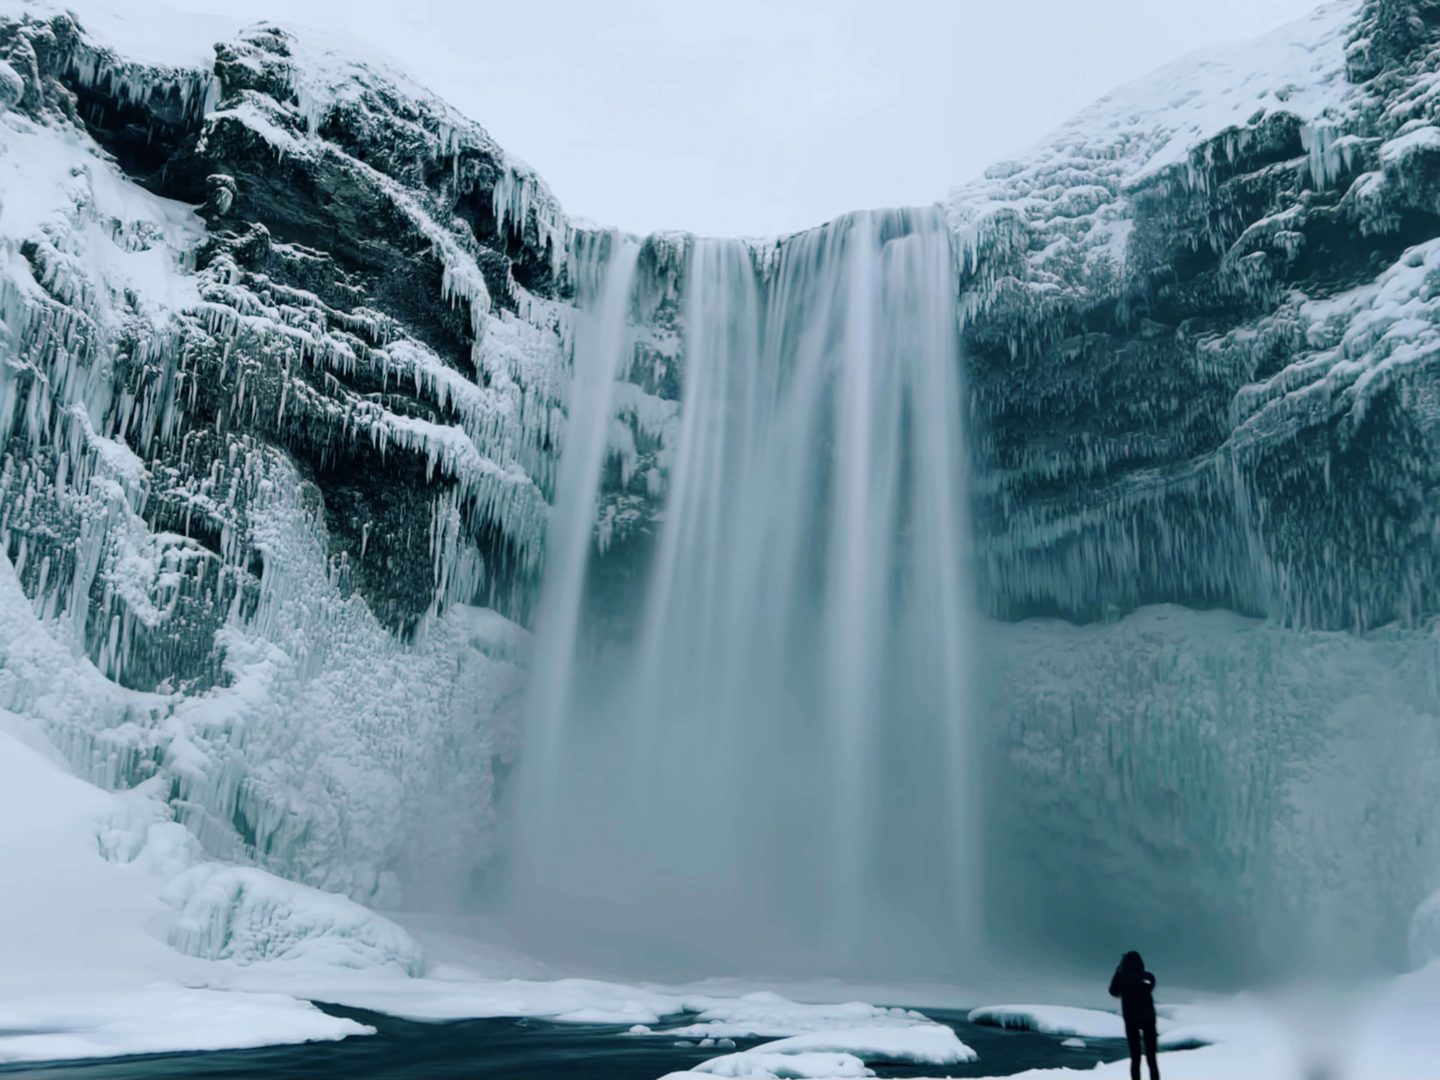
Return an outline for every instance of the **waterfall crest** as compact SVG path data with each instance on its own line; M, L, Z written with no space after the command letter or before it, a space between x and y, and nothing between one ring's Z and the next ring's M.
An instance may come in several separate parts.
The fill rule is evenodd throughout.
M858 212L764 250L740 240L693 240L681 287L682 391L654 544L642 571L636 628L627 640L585 633L599 613L584 595L600 469L592 436L612 419L613 396L595 388L579 393L582 355L598 374L618 373L629 348L624 330L630 287L606 287L576 343L576 376L547 579L523 776L516 906L554 930L594 943L616 933L659 942L672 958L678 941L742 965L836 970L954 959L973 926L973 753L967 725L968 587L964 570L966 473L951 236L939 209ZM634 274L611 266L609 282Z

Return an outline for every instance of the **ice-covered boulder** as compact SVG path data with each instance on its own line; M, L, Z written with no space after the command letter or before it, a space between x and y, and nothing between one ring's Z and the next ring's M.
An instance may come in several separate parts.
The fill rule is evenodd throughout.
M208 863L193 867L176 877L166 888L162 897L179 911L168 940L184 954L243 964L279 961L360 969L391 966L411 975L420 975L425 962L419 945L397 924L344 897L289 882L257 869Z

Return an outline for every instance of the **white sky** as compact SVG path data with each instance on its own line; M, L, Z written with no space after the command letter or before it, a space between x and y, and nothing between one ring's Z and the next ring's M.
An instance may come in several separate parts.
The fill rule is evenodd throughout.
M1263 32L1308 13L1316 0L706 0L170 0L174 7L340 28L386 52L542 173L570 213L634 231L676 227L714 235L771 234L808 227L850 209L933 202L995 160L1026 148L1078 109L1114 87L1194 49Z

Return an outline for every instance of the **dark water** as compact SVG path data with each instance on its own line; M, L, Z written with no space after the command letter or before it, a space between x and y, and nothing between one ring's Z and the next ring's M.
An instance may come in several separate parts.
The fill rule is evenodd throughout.
M677 1046L668 1038L625 1036L626 1025L562 1025L533 1020L494 1019L436 1023L416 1023L362 1010L325 1005L325 1011L374 1026L378 1034L335 1042L231 1051L154 1055L71 1063L0 1066L0 1073L30 1080L210 1080L307 1080L313 1078L356 1080L443 1080L449 1078L512 1080L655 1080L669 1072L684 1070L730 1049ZM976 1064L939 1067L871 1062L879 1077L957 1076L1000 1076L1042 1067L1086 1068L1125 1056L1124 1044L1114 1040L1089 1040L1086 1049L1062 1048L1059 1038L968 1024L962 1011L924 1010L929 1017L951 1026L981 1057ZM766 1040L737 1040L736 1050L751 1048ZM676 1024L693 1018L673 1017Z

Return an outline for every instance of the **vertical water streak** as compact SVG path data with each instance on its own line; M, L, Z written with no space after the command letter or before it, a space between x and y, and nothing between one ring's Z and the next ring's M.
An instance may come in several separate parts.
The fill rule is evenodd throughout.
M594 525L619 375L629 360L632 347L629 317L640 247L635 239L613 232L583 234L577 239L574 260L579 312L572 339L572 372L567 401L567 415L547 543L546 570L536 624L536 645L528 697L524 766L527 770L521 822L536 827L518 846L523 856L530 843L544 843L544 831L537 823L565 810L558 805L554 786L563 775L574 705L574 673L586 576L594 544Z
M917 469L916 546L910 565L915 576L911 589L924 589L930 596L922 633L932 647L930 681L939 688L940 746L947 782L941 817L947 828L944 840L952 855L945 865L960 952L975 956L979 942L979 790L978 741L968 720L972 712L969 619L974 600L965 573L969 524L965 500L969 463L964 440L962 365L954 300L958 292L954 254L947 235L929 228L897 241L891 250L898 265L886 278L897 291L886 308L896 322L886 329L889 340L903 341L918 359L912 396L914 414L909 454Z

